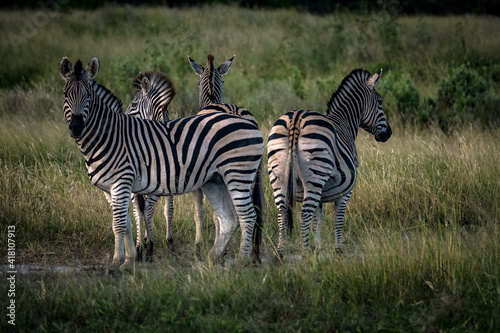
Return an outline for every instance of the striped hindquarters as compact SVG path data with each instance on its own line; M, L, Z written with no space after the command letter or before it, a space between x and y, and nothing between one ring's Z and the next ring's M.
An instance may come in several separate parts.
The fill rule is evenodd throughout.
M311 200L325 202L334 200L345 195L352 189L355 179L355 169L348 154L342 150L339 144L335 129L332 123L327 117L313 111L298 110L287 113L278 120L271 130L268 142L268 169L270 180L274 190L275 201L277 205L283 201L292 200L303 202L305 197ZM290 185L297 188L291 190ZM277 181L281 186L274 185Z

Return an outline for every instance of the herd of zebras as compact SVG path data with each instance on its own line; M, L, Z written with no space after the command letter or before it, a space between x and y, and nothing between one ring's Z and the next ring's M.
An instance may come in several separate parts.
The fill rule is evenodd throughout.
M151 226L154 206L160 196L166 196L165 213L167 224L167 241L172 242L171 225L173 213L172 196L192 192L195 204L196 244L200 244L203 218L203 193L214 209L215 241L208 258L212 263L222 260L228 243L239 226L242 233L238 259L244 261L260 261L259 249L262 236L262 179L264 140L253 115L246 108L223 103L223 85L222 76L228 72L234 57L216 68L213 55L208 55L207 69L188 57L191 67L200 76L199 87L200 112L194 116L170 120L167 107L176 94L174 85L164 74L157 72L140 73L132 82L137 93L124 114L121 101L103 86L94 81L100 67L97 58L92 59L85 69L79 59L74 66L65 56L59 64L59 71L65 81L63 114L70 133L83 154L91 183L103 190L112 209L115 243L114 256L108 271L124 270L130 271L136 258L142 259L141 220L146 222L146 259L152 259L154 239ZM318 246L323 221L322 202L335 202L335 237L337 250L342 251L342 232L344 213L355 183L358 161L355 141L359 126L375 136L376 141L385 142L393 134L382 107L382 98L374 89L383 71L372 75L366 70L356 69L346 76L328 103L326 115L306 110L291 111L279 118L272 128L268 140L268 172L278 210L279 236L276 255L283 259L285 230L292 227L291 212L294 202L301 202L300 223L303 251L310 252L309 235L311 220ZM129 207L131 195L133 196L134 212L137 223L137 248L134 244ZM120 267L121 254L124 250L126 259Z

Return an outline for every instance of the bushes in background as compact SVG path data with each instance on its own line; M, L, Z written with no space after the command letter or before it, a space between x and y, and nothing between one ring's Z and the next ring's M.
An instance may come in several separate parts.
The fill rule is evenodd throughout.
M385 76L381 89L383 97L389 99L385 102L389 109L397 110L388 113L397 113L401 118L403 123L424 126L436 123L445 133L455 130L472 123L476 123L484 127L496 125L500 119L500 101L490 95L491 81L478 73L475 69L462 64L452 69L448 75L440 79L436 85L437 100L430 98L422 99L410 75L406 74L397 77L391 73Z

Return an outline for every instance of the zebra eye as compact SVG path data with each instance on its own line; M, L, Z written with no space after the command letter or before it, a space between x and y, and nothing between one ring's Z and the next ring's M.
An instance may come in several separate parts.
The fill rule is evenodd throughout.
M132 102L131 105L132 108L136 108L138 103L136 102Z

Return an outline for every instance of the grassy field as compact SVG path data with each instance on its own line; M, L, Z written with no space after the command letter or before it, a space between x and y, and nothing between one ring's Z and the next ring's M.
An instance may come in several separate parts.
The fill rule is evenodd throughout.
M500 328L500 132L497 128L500 112L500 34L500 19L493 17L390 17L386 12L316 16L291 10L249 10L230 7L209 7L185 9L108 7L93 11L50 12L49 20L41 21L37 10L0 12L0 29L5 37L0 44L0 57L5 65L0 68L0 202L1 244L7 244L7 226L16 225L16 263L91 268L59 275L49 271L26 275L16 275L16 327L9 326L4 305L0 331L41 332L145 331L201 331L324 332L328 331L495 332ZM63 56L88 62L95 55L102 64L96 80L111 89L127 105L132 96L131 79L140 71L158 69L170 75L179 92L169 108L173 118L196 113L198 105L197 77L189 66L186 54L203 64L209 51L215 54L218 65L236 54L235 62L225 78L225 101L247 107L256 116L265 138L275 120L285 112L299 107L323 111L332 92L353 68L363 67L373 72L385 68L379 87L394 135L382 145L361 130L357 143L360 160L359 177L345 217L344 255L334 255L333 206L326 205L322 248L316 254L298 261L299 238L296 234L286 241L284 264L278 264L271 258L277 238L277 213L266 177L265 238L263 252L265 260L261 266L209 268L195 257L193 207L190 196L175 197L174 248L167 247L162 209L157 209L154 219L157 256L154 264L137 264L135 274L112 278L103 274L113 251L111 213L103 194L88 182L84 162L61 117L63 79L58 75L58 63ZM207 202L202 255L207 255L214 238L211 210ZM236 256L239 234L230 243L228 258ZM10 285L1 283L2 300ZM475 93L459 89L476 86ZM467 84L460 87L462 76Z

